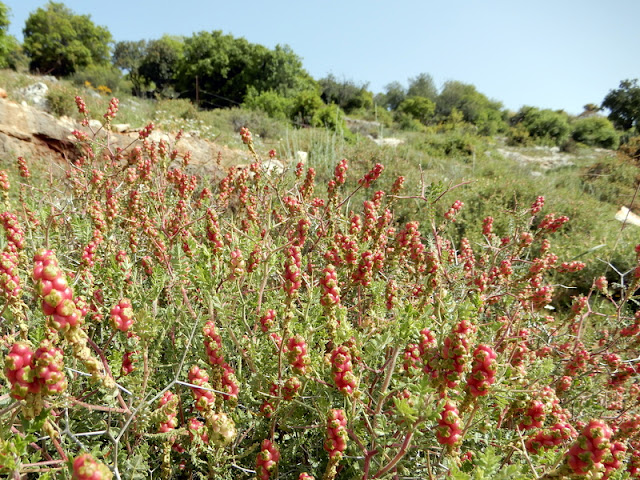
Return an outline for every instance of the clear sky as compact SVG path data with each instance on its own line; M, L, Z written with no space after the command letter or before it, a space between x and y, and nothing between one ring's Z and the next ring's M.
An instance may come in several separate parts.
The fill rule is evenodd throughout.
M480 92L514 110L526 105L563 110L577 115L587 103L598 103L625 78L640 78L640 0L421 0L386 2L374 0L297 0L245 1L187 0L65 0L65 5L78 14L88 14L96 24L106 26L116 41L160 38L164 33L189 36L194 32L219 30L269 47L287 43L302 59L305 67L317 80L332 72L337 78L368 84L371 91L380 92L388 82L399 81L406 85L407 79L423 72L431 74L439 87L449 79L474 84ZM29 13L46 4L46 0L3 0L11 9L10 32L22 41L22 30Z

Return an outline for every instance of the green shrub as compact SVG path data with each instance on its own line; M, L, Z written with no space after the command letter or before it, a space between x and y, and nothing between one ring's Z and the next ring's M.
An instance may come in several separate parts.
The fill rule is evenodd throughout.
M66 116L73 117L77 112L77 108L74 100L75 92L72 88L64 84L55 84L48 89L46 96L47 104L49 112L57 116Z
M434 102L427 98L423 97L410 97L401 102L397 110L401 114L405 114L410 116L417 120L424 125L428 125L433 120L436 106Z
M270 117L275 119L284 120L290 118L294 100L284 96L272 90L259 93L255 88L250 88L243 104L247 108L264 112Z
M306 90L299 93L294 97L291 113L291 119L299 125L311 125L314 115L325 105L317 91L313 90Z
M604 117L593 116L585 118L577 119L572 126L572 137L575 141L580 142L586 145L611 149L616 149L619 143L619 134L615 129L611 121Z
M108 94L114 94L124 92L129 92L131 88L130 84L124 79L119 69L111 65L104 66L102 65L91 65L81 70L77 71L70 77L74 84L81 86L93 87L93 88ZM108 87L109 91L98 88L100 87Z
M509 128L507 132L507 144L511 146L526 146L531 145L532 141L528 130L520 123Z
M566 113L554 111L547 109L541 110L537 108L524 106L516 115L512 120L513 124L521 123L528 132L531 137L543 143L550 143L560 146L568 139L571 131Z

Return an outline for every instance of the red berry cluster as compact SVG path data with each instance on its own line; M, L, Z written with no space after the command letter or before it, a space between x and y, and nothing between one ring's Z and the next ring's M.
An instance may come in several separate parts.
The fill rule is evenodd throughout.
M531 215L535 215L541 211L544 205L545 200L544 196L538 196L531 206L530 211Z
M231 398L237 398L239 389L235 375L235 370L224 360L224 356L222 350L222 341L220 335L216 333L215 323L212 321L208 321L203 328L204 340L206 352L209 362L212 367L219 367L222 371L221 384L221 390L224 391L223 398L228 401Z
M124 298L110 310L111 318L112 327L125 333L134 324L134 315L132 305L130 299Z
M260 326L262 331L266 333L274 324L275 322L276 313L274 309L270 309L265 312L265 314L260 317Z
M356 378L353 372L352 356L348 347L344 345L342 345L335 348L331 353L330 359L334 381L337 388L343 393L348 396L352 395L356 388Z
M470 393L474 397L483 396L487 394L491 385L495 382L495 376L497 368L496 353L490 346L484 345L478 345L472 354L473 360L471 372L467 379Z
M444 406L443 410L440 417L436 431L436 436L439 443L443 445L454 445L460 441L462 432L461 423L457 407L452 402L447 401Z
M215 402L215 394L210 390L204 390L212 388L208 382L209 378L205 371L204 371L194 364L188 372L188 376L189 382L198 387L203 387L199 388L191 387L194 396L196 400L195 406L199 411L206 412L212 407Z
M348 437L346 429L347 422L344 410L339 409L331 409L327 416L327 437L324 443L324 448L329 454L330 460L339 460L346 449L346 444Z
M36 351L33 357L35 368L35 374L41 386L41 393L48 395L63 393L67 387L67 382L64 371L64 365L63 350L52 345L51 342L45 339L41 342L40 346Z
M287 379L284 384L282 388L282 393L283 399L287 401L291 401L297 394L302 385L301 381L296 377L294 376Z
M521 430L527 430L537 428L541 428L544 422L546 414L546 410L545 405L542 401L538 400L531 400L522 420L518 426Z
M469 351L469 341L470 337L475 331L475 327L470 321L465 319L459 322L450 334L445 338L441 353L440 364L440 374L446 384L449 388L455 388L463 374Z
M378 163L362 178L357 182L365 188L368 188L374 181L378 179L384 169L384 165Z
M152 122L148 124L144 127L144 128L140 130L138 139L142 140L150 136L150 135L155 127L153 123Z
M327 265L323 271L324 276L319 281L322 287L322 292L320 301L323 306L328 308L335 307L340 305L340 290L338 283L337 275L335 266L331 264Z
M18 273L18 257L16 253L8 249L6 249L0 253L0 291L2 291L8 299L13 298L17 298L22 290L20 280Z
M570 219L566 216L560 216L556 218L554 213L550 213L544 217L538 226L539 229L548 231L552 233L555 232L565 224Z
M299 474L298 480L315 480L315 478L311 475L305 472Z
M82 313L77 308L73 298L73 292L67 282L66 276L59 266L55 254L50 250L40 249L34 257L33 279L36 283L36 290L43 299L42 308L45 315L52 315L50 324L56 331L65 332L82 324Z
M20 342L14 343L5 359L5 373L7 378L11 384L11 397L20 400L24 399L28 393L40 393L40 384L35 376L35 372L33 358L34 353L26 343Z
M6 192L8 192L10 188L10 184L8 174L5 170L0 170L0 190L2 190Z
M420 345L413 343L407 345L403 354L403 369L409 376L413 375L414 371L418 369L421 362L421 354Z
M342 159L336 166L334 172L334 180L335 184L339 186L344 184L346 180L346 173L348 169L347 159Z
M585 475L592 471L604 470L603 460L606 454L610 453L610 449L611 445L610 440L613 434L612 429L604 422L600 420L591 420L584 428L573 445L572 445L567 454L567 463L575 475Z
M87 115L89 114L89 111L83 99L79 96L75 96L75 102L77 106L78 111L80 114Z
M72 480L109 480L113 478L113 475L107 466L102 463L97 461L91 454L87 453L79 456L73 461L73 469Z
M121 374L124 376L131 374L135 369L134 363L135 361L134 355L138 352L132 351L126 351L123 356L121 370Z
M483 235L490 237L493 233L493 228L494 218L490 216L488 216L483 219Z
M157 432L165 433L175 429L178 425L177 414L177 404L178 398L170 391L166 391L160 399L158 403L158 409L161 411L162 419Z
M208 431L204 423L194 417L192 417L187 424L187 429L192 442L196 436L205 444L209 443Z
M549 428L541 430L536 433L525 442L526 447L528 452L533 453L539 453L543 450L549 449L559 445L577 436L577 433L573 427L567 422L558 422Z
M256 461L256 469L259 480L268 480L277 467L277 463L280 458L280 453L276 445L271 441L267 439L264 439L261 446L261 450L258 455Z
M444 214L444 216L447 220L454 221L456 216L464 205L463 201L457 200L452 204L452 205L448 211Z
M621 467L627 448L624 444L618 441L612 442L608 453L603 457L604 474L602 478L604 480L608 479L610 475Z
M230 280L236 279L242 277L243 274L244 276L246 264L244 260L242 251L240 249L236 249L231 251L230 255L231 257L230 264L230 268L231 272L229 276Z
M285 265L285 275L284 273L285 280L283 286L283 288L289 297L294 297L301 285L301 251L299 246L291 246L288 250L288 254Z
M25 245L24 233L18 222L16 215L8 212L2 212L0 215L0 221L5 231L9 250L14 251L22 250Z
M252 137L251 133L247 127L242 127L240 130L240 135L244 144L248 145L253 142L252 141Z
M308 350L306 342L303 336L298 334L289 338L287 344L287 356L292 367L295 372L301 375L305 375L310 362L310 358L308 354Z
M107 119L115 118L117 114L119 105L119 100L115 97L111 99L107 112L104 114L104 118Z

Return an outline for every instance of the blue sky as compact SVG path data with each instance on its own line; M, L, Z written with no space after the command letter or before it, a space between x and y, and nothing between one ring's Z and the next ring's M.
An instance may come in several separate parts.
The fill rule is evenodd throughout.
M116 41L160 38L164 33L190 36L193 32L219 30L269 47L287 43L302 58L305 68L317 79L331 73L340 78L368 84L371 91L380 92L391 80L406 84L407 79L423 72L430 73L439 86L449 79L474 84L478 90L515 111L523 105L565 110L576 115L586 103L600 103L606 94L625 78L640 78L640 29L636 27L640 12L640 0L439 0L407 1L345 0L305 1L273 0L269 1L161 0L68 0L63 2L77 14L89 14L95 23L108 27ZM31 12L47 3L43 0L2 0L12 9L10 32L21 40L25 20Z

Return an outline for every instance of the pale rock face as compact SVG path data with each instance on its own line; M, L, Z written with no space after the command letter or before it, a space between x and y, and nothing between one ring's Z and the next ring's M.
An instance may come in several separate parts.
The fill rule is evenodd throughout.
M20 93L24 96L27 101L37 107L42 109L46 109L47 105L46 94L47 96L48 89L47 84L40 82L31 85L20 90Z
M640 226L640 216L639 216L631 211L626 207L622 206L619 211L615 215L615 219L626 224L628 224L636 226Z
M294 158L296 163L300 163L304 165L307 163L308 157L308 152L302 151L296 151L295 154L295 158Z
M397 138L387 137L389 138L377 138L372 140L378 145L381 146L387 146L396 147L404 143L404 140Z

